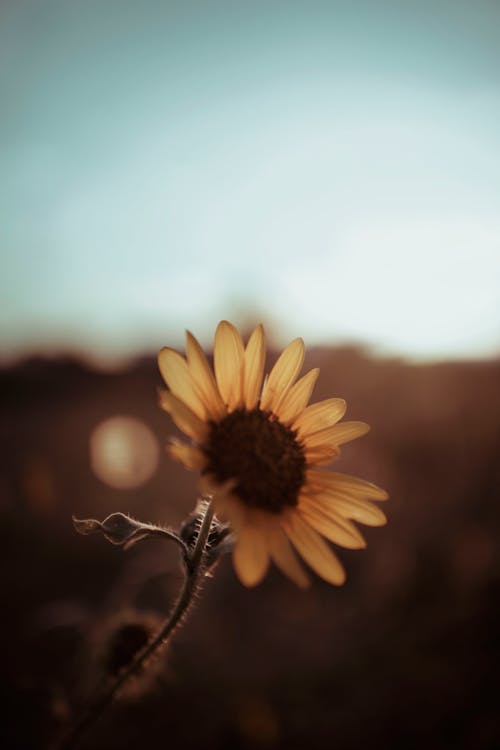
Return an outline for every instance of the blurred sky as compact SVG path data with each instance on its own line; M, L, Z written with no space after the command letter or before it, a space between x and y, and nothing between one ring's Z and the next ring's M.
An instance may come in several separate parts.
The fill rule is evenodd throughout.
M361 341L387 352L422 358L486 356L500 351L500 2L496 0L309 2L168 2L157 0L2 0L0 7L0 156L1 344L4 358L32 350L70 349L114 357L178 342L188 326L207 344L218 319L270 321L279 343L301 334L307 343Z

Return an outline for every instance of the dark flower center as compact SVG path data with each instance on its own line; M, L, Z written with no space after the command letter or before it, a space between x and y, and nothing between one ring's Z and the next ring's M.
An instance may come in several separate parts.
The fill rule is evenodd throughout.
M296 432L283 425L273 414L256 409L249 411L238 409L218 422L210 422L209 436L202 449L209 462L204 472L212 475L220 482L232 479L236 480L234 492L245 504L277 514L286 506L295 506L298 501L298 493L304 481L306 463L302 445L298 442Z

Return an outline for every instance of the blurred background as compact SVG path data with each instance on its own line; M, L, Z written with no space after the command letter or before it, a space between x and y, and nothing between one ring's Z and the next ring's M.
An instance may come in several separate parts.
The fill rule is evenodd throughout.
M341 551L349 582L340 590L319 581L305 594L273 572L257 590L246 591L237 583L228 558L222 561L187 624L165 652L90 734L82 748L153 746L234 748L359 747L368 741L388 747L499 748L498 702L500 421L500 4L490 1L348 2L220 2L4 0L0 6L1 473L0 497L5 678L2 684L6 748L48 748L92 686L119 667L129 641L137 645L167 611L182 580L175 549L151 540L124 554L100 539L76 537L70 515L102 518L115 511L130 512L141 520L178 525L194 506L197 480L165 457L164 444L175 428L157 406L156 352L164 345L183 347L183 329L191 328L209 353L217 320L228 318L246 331L262 320L270 343L268 367L288 340L301 334L309 347L306 365L322 367L314 399L335 395L348 400L348 418L368 420L373 432L345 449L338 468L379 483L390 491L387 528L368 530L366 552Z

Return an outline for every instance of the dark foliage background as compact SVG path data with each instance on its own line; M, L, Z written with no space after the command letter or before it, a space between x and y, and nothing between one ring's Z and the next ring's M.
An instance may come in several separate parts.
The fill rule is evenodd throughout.
M339 469L374 481L390 490L387 527L365 530L369 548L361 552L339 552L348 570L348 583L338 590L317 579L306 594L273 571L258 589L246 591L235 579L229 559L223 559L188 621L167 649L82 742L82 749L150 747L215 748L358 748L367 744L389 748L463 748L478 750L500 747L498 708L500 565L500 444L500 366L498 362L415 365L373 358L359 349L310 350L307 365L322 367L315 398L337 395L348 399L348 418L368 420L373 432L345 448ZM137 490L115 490L101 483L90 470L88 440L93 427L111 414L129 414L147 423L163 445L173 429L168 417L156 407L156 390L160 383L153 357L144 359L119 372L103 374L73 360L32 360L1 371L1 512L3 663L2 695L4 748L47 748L63 728L86 691L100 679L109 636L121 622L134 622L143 615L151 626L168 610L181 581L176 549L152 540L124 554L101 539L79 537L72 530L71 515L102 518L114 511L129 512L142 520L178 525L195 504L196 478L162 455L159 469L149 482Z

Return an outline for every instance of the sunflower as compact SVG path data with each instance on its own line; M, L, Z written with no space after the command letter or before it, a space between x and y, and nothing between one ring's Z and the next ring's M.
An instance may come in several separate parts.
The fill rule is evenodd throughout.
M171 348L161 349L158 366L169 390L160 392L160 403L180 430L192 440L188 443L172 439L169 448L170 455L190 470L200 471L200 491L212 496L216 513L229 522L234 533L233 561L236 574L245 586L254 586L263 579L271 561L299 586L307 587L309 579L296 554L323 579L339 586L345 581L345 570L325 539L345 548L358 549L367 545L352 520L374 527L385 524L387 518L370 500L387 500L387 493L369 482L322 468L338 457L341 445L368 432L369 425L356 421L340 422L347 406L342 398L331 398L307 406L319 373L317 367L298 379L304 358L304 343L299 337L286 346L264 382L265 340L262 324L256 327L245 346L237 329L225 320L217 326L214 345L214 373L197 340L187 331L186 358Z

